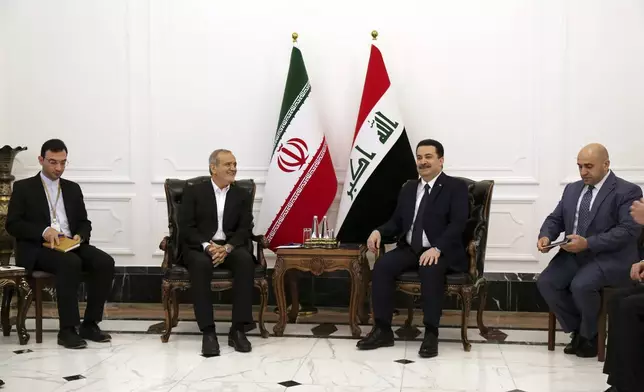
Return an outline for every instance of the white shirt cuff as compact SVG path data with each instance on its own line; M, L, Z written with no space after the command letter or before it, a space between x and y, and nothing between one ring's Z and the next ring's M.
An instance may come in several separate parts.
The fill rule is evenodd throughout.
M202 245L204 252L208 246L209 245L211 245L207 242L203 242Z

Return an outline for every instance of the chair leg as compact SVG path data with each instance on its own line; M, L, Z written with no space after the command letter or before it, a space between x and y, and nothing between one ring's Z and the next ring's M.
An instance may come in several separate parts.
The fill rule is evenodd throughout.
M607 324L607 310L608 296L606 292L602 291L601 300L601 305L598 320L598 362L605 362L606 348Z
M554 314L555 313L549 312L548 319L548 350L550 351L554 351L555 345L556 322L556 318Z
M163 343L167 343L169 339L173 325L172 324L172 294L173 288L171 282L164 281L162 284L162 298L164 309L165 314L164 325L164 330L161 336L161 340Z
M472 287L467 286L463 286L459 289L462 302L462 309L461 332L461 337L464 351L469 352L472 348L467 335L469 322L469 316L471 307L472 297Z
M5 336L9 336L12 328L10 320L10 314L11 302L14 290L14 287L10 286L5 286L3 289L2 305L0 318L4 337Z
M269 333L266 328L264 322L264 317L268 299L268 283L266 279L261 279L260 282L256 281L256 285L259 289L260 293L260 307L258 316L258 320L260 332L262 338L269 338Z
M42 343L43 327L43 299L42 297L43 283L42 279L35 279L35 313L36 335L36 343Z
M179 303L177 294L177 290L171 290L171 301L173 309L172 312L172 327L176 327L178 325L179 307Z
M485 310L487 298L487 283L483 282L479 287L479 306L477 312L477 325L481 335L486 337L489 331L489 330L484 324L484 319L483 315Z
M415 297L413 296L408 296L409 300L407 312L407 318L405 321L404 325L405 327L409 327L413 324L414 312L414 301Z

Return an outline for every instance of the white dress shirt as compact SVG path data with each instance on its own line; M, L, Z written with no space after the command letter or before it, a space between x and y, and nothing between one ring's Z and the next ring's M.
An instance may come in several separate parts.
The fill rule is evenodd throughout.
M573 233L577 234L578 219L579 215L579 210L582 199L588 189L588 185L585 185L583 188L578 200L576 208L574 224ZM595 187L592 191L592 196L590 206L591 211L594 202L601 188L605 182L608 176L610 175L611 171L609 170L607 174L603 177L601 181L594 186Z
M50 216L51 224L54 225L54 217L60 226L60 231L66 236L71 238L72 234L70 229L68 220L65 209L62 190L56 204L56 198L58 194L60 179L53 181L46 177L41 171L40 175L48 191L43 190L47 199ZM49 227L48 227L42 232L44 234ZM53 204L54 210L51 209Z
M230 188L230 185L222 189L217 186L211 178L211 182L215 193L217 212L218 225L216 234L212 238L213 241L226 241L226 236L223 230L223 221L224 211L227 193ZM205 242L202 244L204 251L209 244L209 243Z
M406 240L409 245L411 245L413 228L416 221L417 216L419 208L424 192L424 188L426 184L429 184L430 189L428 190L430 194L438 176L443 172L439 172L439 174L431 180L432 181L427 182L421 178L417 188L417 191L415 205L414 219L412 225L410 229L406 235ZM422 241L423 247L430 249L431 245L423 229L422 236Z

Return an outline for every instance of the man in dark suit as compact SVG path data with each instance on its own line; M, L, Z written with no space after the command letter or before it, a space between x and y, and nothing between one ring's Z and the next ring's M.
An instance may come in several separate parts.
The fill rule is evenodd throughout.
M416 150L417 168L421 179L407 182L400 192L396 209L390 220L375 230L368 239L368 248L375 253L379 249L382 238L399 237L396 249L386 253L375 263L372 280L372 292L375 326L367 336L356 344L359 349L373 349L395 344L391 327L394 304L395 279L405 271L417 270L420 276L424 316L425 334L419 353L420 357L434 357L438 355L438 331L444 295L445 275L447 271L467 271L467 261L462 238L469 212L467 185L462 181L442 174L444 147L437 141L429 139L419 142Z
M247 192L234 184L237 167L236 159L230 151L221 149L213 152L209 158L211 181L201 183L186 187L179 215L180 238L182 245L184 262L190 273L191 286L194 299L194 310L198 325L203 334L202 349L203 356L217 356L220 352L215 330L211 289L212 268L226 268L231 270L233 275L233 303L232 324L228 337L228 344L241 352L251 352L251 345L245 334L245 325L252 323L252 296L254 281L255 262L247 247L253 225L253 218L250 207L253 202Z
M610 300L608 308L609 313L610 327L608 331L607 354L603 372L609 376L607 382L611 386L605 392L639 392L642 388L642 382L639 373L644 366L643 348L644 344L644 284L644 246L640 245L640 262L632 265L630 276L631 280L639 283L639 285L622 289L614 293ZM634 201L631 207L631 215L637 223L644 226L644 200Z
M67 148L61 140L53 139L44 143L38 158L42 169L38 175L15 182L7 213L6 229L16 240L16 263L29 271L38 270L54 274L56 278L56 290L60 329L58 336L58 344L68 348L83 348L87 346L86 339L98 342L106 342L111 340L110 335L100 330L98 324L102 319L104 305L110 293L114 272L114 261L112 257L90 244L91 223L88 219L81 189L78 184L61 178L67 163ZM78 300L78 290L83 272L87 273L87 305L82 325L80 323ZM80 247L65 253L52 249L63 236L80 240ZM47 247L42 243L50 243Z
M578 153L577 162L582 180L566 186L561 200L555 209L546 219L541 228L537 245L538 250L545 253L552 249L547 246L563 232L570 241L563 246L540 275L537 284L540 292L550 308L555 314L565 332L572 333L572 340L563 351L567 354L575 354L579 357L593 357L597 355L597 319L600 307L600 289L605 286L620 286L628 283L629 270L634 263L639 260L637 240L641 229L629 214L629 209L633 202L643 196L640 187L615 176L609 169L610 163L608 153L604 146L597 144L589 144Z

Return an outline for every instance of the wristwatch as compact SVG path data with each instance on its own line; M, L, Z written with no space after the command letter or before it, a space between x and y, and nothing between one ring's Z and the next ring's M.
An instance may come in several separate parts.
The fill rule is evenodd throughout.
M227 254L230 254L233 249L232 245L228 244L227 244L224 246Z

